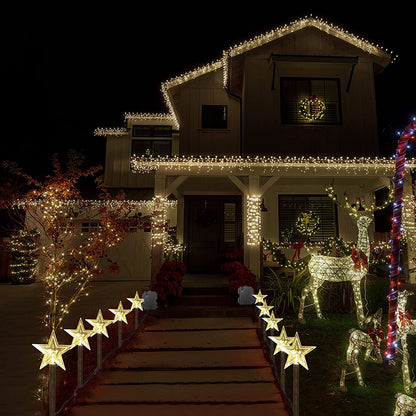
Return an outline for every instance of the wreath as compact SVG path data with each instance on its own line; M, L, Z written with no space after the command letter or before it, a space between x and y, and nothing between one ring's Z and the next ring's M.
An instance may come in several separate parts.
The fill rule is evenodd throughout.
M339 237L329 237L325 242L321 249L320 248L319 254L327 256L339 257L350 256L354 247L354 243L350 243L345 241Z
M301 100L299 108L301 115L311 122L322 119L324 116L326 108L324 102L314 95L309 97Z
M312 211L308 211L310 212L305 212L300 214L297 219L295 224L298 231L302 234L309 237L315 234L319 230L320 226L320 221L319 217L315 215Z

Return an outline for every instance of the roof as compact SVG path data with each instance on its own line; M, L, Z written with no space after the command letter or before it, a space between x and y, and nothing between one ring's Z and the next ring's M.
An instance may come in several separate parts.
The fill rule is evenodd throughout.
M176 86L216 70L223 69L224 87L228 79L228 65L231 58L242 54L300 30L310 27L313 27L318 29L351 44L367 53L387 61L393 61L396 57L393 58L393 52L362 38L332 24L318 17L306 16L265 33L248 40L235 45L223 51L221 58L217 60L180 75L172 78L162 83L161 88L164 99L168 110L168 114L159 115L161 114L152 115L150 114L130 115L126 113L125 118L132 118L136 119L152 117L161 117L170 120L176 129L179 129L179 122L169 95L169 89ZM119 129L100 129L96 130L95 135L122 135L127 133Z

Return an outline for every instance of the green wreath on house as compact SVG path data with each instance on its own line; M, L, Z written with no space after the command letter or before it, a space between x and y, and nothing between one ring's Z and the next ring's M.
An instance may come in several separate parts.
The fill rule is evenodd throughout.
M311 211L307 212L303 212L297 217L295 225L297 230L303 235L309 237L317 233L320 227L320 218L316 214Z

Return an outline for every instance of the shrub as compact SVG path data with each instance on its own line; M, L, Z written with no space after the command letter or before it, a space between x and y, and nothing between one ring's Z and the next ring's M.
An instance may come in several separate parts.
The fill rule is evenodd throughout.
M268 305L273 305L276 312L285 313L293 313L297 312L299 308L302 290L305 287L309 280L309 275L306 267L300 271L295 269L294 271L293 277L279 277L272 268L269 268L269 273L265 276L266 282L266 293L270 295L271 299Z
M223 269L225 271L228 273L228 278L229 282L228 289L230 293L237 292L239 287L244 286L249 286L255 289L256 282L255 275L244 265L237 261L225 263Z
M158 299L165 302L170 298L181 296L183 291L183 283L182 285L184 274L186 273L186 269L185 265L181 262L177 261L167 261L162 264L161 270L155 275L156 283L152 286L152 290L158 292Z

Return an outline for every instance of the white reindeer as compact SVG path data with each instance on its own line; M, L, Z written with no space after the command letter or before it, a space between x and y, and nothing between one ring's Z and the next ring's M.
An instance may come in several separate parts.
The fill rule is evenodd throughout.
M369 326L367 333L358 329L350 329L349 343L346 356L346 363L343 367L341 372L340 385L341 390L346 391L345 380L347 366L352 365L360 386L365 386L362 375L358 362L358 356L361 350L365 350L364 360L367 361L373 360L379 363L383 363L380 346L380 342L384 339L384 334L381 328L382 309L380 308L376 313L366 319L366 323L371 323L372 327Z
M395 396L396 398L395 411L393 416L406 416L410 415L412 416L416 416L416 399L405 394L401 393L397 393Z
M402 373L404 390L406 394L412 394L414 389L416 386L416 382L411 381L409 369L409 352L407 342L407 335L416 335L416 320L412 320L410 314L406 309L407 299L409 296L414 295L414 292L404 290L398 292L397 317L397 339L400 343L402 352Z
M333 257L329 256L312 254L308 266L311 277L307 285L302 291L298 319L303 322L305 300L308 294L311 293L318 317L322 318L317 292L325 281L337 282L350 281L353 287L354 300L356 305L357 317L360 327L365 319L362 302L360 284L363 277L367 274L368 270L367 260L370 254L370 244L367 229L372 220L371 216L355 214L358 230L357 248L351 257Z
M357 317L360 328L362 326L365 318L363 309L360 285L362 278L368 273L368 261L370 254L370 243L367 229L371 222L375 211L384 208L390 203L393 198L393 194L391 190L388 200L378 207L374 201L369 207L359 201L355 204L350 204L346 195L344 195L345 203L341 204L337 201L332 187L327 187L328 196L336 203L349 211L351 216L356 220L358 231L358 235L356 247L353 251L351 257L334 257L322 255L312 254L308 266L310 274L310 279L307 285L302 291L298 317L300 322L304 322L304 314L305 300L308 294L311 293L318 317L322 318L317 292L325 281L337 282L348 281L352 283L354 299L356 305Z

